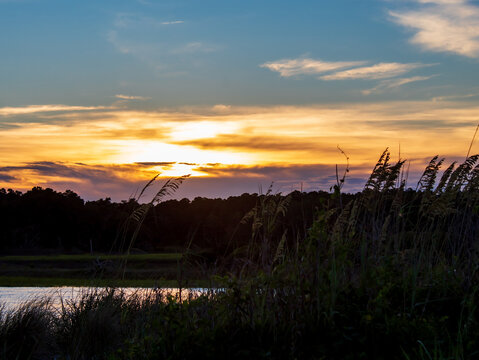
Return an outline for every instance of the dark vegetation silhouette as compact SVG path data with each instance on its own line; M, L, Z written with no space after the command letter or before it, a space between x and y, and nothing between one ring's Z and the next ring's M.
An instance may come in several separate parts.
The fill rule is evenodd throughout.
M161 251L181 251L191 240L193 248L200 249L213 255L221 255L247 243L251 234L251 227L241 221L246 213L252 209L260 199L271 195L245 194L224 199L211 199L198 197L193 200L168 200L158 203L139 204L135 199L115 203L108 198L95 201L84 201L73 191L57 192L48 188L36 187L24 193L17 191L0 189L0 215L2 226L0 226L0 247L2 254L82 253L95 252L118 252L127 251L124 242L131 239L121 239L125 223L135 210L139 215L139 209L149 208L145 215L134 245L136 249L150 252ZM287 229L289 234L295 234L299 237L304 237L314 218L315 211L330 195L325 192L301 193L297 191L290 195L291 201L285 217L279 220L281 229ZM133 231L137 228L132 226L129 231Z
M77 301L68 302L55 311L46 301L29 303L15 311L2 311L0 317L0 355L5 358L118 359L261 359L475 359L479 357L479 174L478 155L469 156L462 164L452 164L442 171L443 159L435 157L430 161L415 189L406 188L403 159L392 164L387 149L380 157L361 193L349 196L341 193L344 176L338 180L331 194L324 193L279 195L269 190L264 196L249 195L223 200L205 200L168 202L186 222L185 212L191 208L200 219L208 219L203 212L219 213L212 223L222 223L221 204L233 204L236 199L242 206L231 212L231 227L222 225L226 235L216 234L208 227L186 231L186 238L202 238L202 247L214 249L213 254L223 260L221 270L213 274L209 290L199 297L175 297L158 290L129 295L117 289L92 290ZM123 220L143 206L139 204L112 204L107 201L105 205L122 209ZM161 220L157 212L162 203L149 210L150 222L143 222L145 227ZM20 198L27 195L7 193L3 195ZM308 214L312 214L312 223L307 222ZM146 233L142 241L148 244Z

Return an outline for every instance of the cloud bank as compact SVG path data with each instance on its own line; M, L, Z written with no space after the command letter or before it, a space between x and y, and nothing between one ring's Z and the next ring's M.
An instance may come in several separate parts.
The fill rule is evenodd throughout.
M385 89L392 89L397 88L403 85L419 81L423 81L428 80L436 75L430 76L417 76L405 78L390 79L381 81L378 85L370 89L364 90L361 92L365 95L369 95L373 93L381 92Z
M151 99L151 97L137 96L133 96L120 94L116 94L115 97L122 100L140 100L142 101Z
M329 62L320 60L316 60L308 58L303 58L301 59L286 59L265 63L259 66L279 73L283 77L289 77L299 75L314 75L335 70L357 66L367 63L363 61L345 61Z
M317 79L325 81L358 80L379 80L396 78L395 80L383 81L373 88L361 91L364 95L368 95L374 92L378 92L399 87L417 81L424 81L429 79L433 76L416 76L405 78L398 78L398 77L417 69L434 65L434 64L385 62L369 65L367 61L342 61L330 62L305 58L299 59L286 59L265 63L259 66L279 73L281 77L289 77L303 75L320 75Z
M479 7L466 0L415 0L419 5L417 9L413 10L406 10L390 11L389 14L392 21L414 32L410 42L428 51L453 53L459 55L472 58L479 58Z
M11 107L0 107L0 116L9 116L31 114L47 112L70 112L99 110L103 110L111 108L106 106L80 106L58 105L27 105L29 106Z
M348 70L337 72L330 75L326 75L321 77L322 80L341 80L362 79L373 80L389 78L399 76L418 68L428 66L424 64L414 63L381 63L365 67L360 67Z
M56 112L3 111L11 115L0 117L0 151L3 156L0 165L0 187L26 190L36 185L53 187L60 190L71 189L90 199L108 196L123 200L158 172L164 177L193 174L186 189L188 196L226 196L232 192L256 191L259 183L266 187L271 180L289 189L302 182L305 188L329 190L330 181L334 181L334 168L336 163L343 164L344 159L337 149L338 144L349 154L352 168L351 175L360 186L380 154L388 145L394 150L400 143L402 157L413 160L410 173L421 170L429 158L436 154L443 154L453 158L463 158L477 123L478 106L471 102L431 101L418 101L361 104L347 103L333 105L249 107L221 106L220 110L210 106L143 111L115 108L80 111L76 107ZM414 81L410 78L400 78L383 85L392 87L397 86L393 81ZM476 153L479 149L475 144L472 151ZM393 157L398 157L397 151L393 151ZM40 109L52 109L46 105Z

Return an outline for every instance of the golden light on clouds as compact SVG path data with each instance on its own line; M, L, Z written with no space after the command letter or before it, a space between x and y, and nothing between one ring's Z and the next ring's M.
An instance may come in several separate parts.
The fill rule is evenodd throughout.
M157 162L161 161L199 164L216 163L228 164L249 163L249 154L240 155L233 152L213 150L206 150L199 149L193 146L182 146L158 141L142 140L119 140L113 142L118 150L117 155L110 159L110 162L119 163L148 162ZM172 176L177 176L182 174L178 173Z
M3 155L3 166L0 170L0 187L27 188L32 185L54 183L93 184L96 178L110 173L122 181L145 180L158 171L164 176L176 176L189 173L194 177L223 177L240 173L244 176L258 176L264 168L282 169L280 173L302 181L314 172L314 166L325 165L323 172L331 172L329 167L345 161L337 149L338 145L349 154L352 168L363 169L357 176L364 176L366 169L372 167L382 151L389 146L396 158L400 144L402 157L413 160L412 166L422 167L426 160L437 153L456 158L464 156L478 120L479 108L469 103L429 102L399 102L368 104L341 104L317 106L243 107L226 106L154 111L136 111L125 109L91 109L87 111L63 108L46 112L43 107L36 113L28 113L28 121L22 117L26 114L19 108L4 116L0 132L0 150Z
M193 121L195 122L179 123L172 123L168 124L172 129L169 134L170 138L177 141L192 140L202 138L210 138L215 137L220 134L234 133L240 129L240 124L229 121L224 122L212 121Z

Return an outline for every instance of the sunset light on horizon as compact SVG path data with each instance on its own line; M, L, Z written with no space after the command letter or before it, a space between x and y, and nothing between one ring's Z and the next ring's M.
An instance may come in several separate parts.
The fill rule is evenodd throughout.
M165 0L86 1L73 4L55 0L0 0L0 93L0 188L26 191L35 186L50 187L58 191L72 190L89 200L107 197L117 200L126 199L157 173L163 178L192 175L178 192L177 197L223 197L258 191L274 181L276 190L286 193L292 190L329 190L336 180L336 164L342 172L346 167L345 151L351 164L344 191L360 191L380 154L388 147L393 160L407 159L411 186L434 154L446 158L446 163L464 160L479 119L479 71L479 2L471 0L441 0L375 1L295 2L201 2ZM479 144L474 143L470 153L479 153Z

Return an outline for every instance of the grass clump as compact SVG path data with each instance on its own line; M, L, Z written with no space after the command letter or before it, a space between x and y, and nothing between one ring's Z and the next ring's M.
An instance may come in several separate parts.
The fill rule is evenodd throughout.
M0 359L41 359L46 358L51 354L55 352L53 325L55 320L53 311L48 300L43 299L41 300L31 301L24 304L14 311L8 311L3 308L0 311Z

